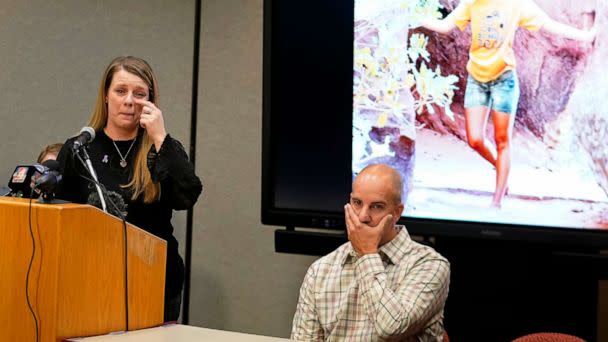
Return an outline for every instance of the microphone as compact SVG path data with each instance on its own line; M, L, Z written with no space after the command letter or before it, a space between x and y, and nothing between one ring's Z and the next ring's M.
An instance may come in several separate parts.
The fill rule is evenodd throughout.
M39 190L35 189L35 181L48 169L44 166L39 164L33 165L18 165L15 169L9 181L8 186L12 191L7 196L29 198L32 190L35 190L31 197L38 198Z
M53 200L55 190L58 185L62 180L62 176L59 171L60 169L60 164L55 160L48 160L42 163L45 168L44 172L35 180L34 185L34 189L39 189L42 193L42 202L49 202Z
M86 126L81 129L79 134L74 141L72 146L72 150L76 151L77 150L93 141L95 137L95 131L93 128Z
M87 150L83 147L93 141L95 137L95 132L93 128L86 126L81 129L80 133L73 142L72 149L73 156L77 156L83 164L83 165L88 171L95 183L96 188L98 193L98 197L101 202L103 212L107 212L107 209L105 201L103 197L102 190L98 183L97 176L89 157ZM80 154L82 153L83 159L80 158Z
M127 205L124 200L122 196L118 193L114 191L107 191L106 196L109 203L114 203L116 207L115 207L110 204L107 212L122 219L127 216ZM101 201L99 195L98 191L94 191L89 194L87 201L87 204L94 206L103 210Z

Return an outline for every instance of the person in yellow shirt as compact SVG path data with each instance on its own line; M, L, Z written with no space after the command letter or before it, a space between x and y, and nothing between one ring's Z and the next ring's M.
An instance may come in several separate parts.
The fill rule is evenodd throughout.
M462 0L456 8L444 19L427 19L421 23L424 28L441 33L447 33L457 27L463 31L470 23L472 35L467 66L468 76L464 102L467 138L469 145L496 168L496 187L492 202L492 206L499 207L506 192L510 167L510 146L512 131L520 93L513 43L515 33L520 26L531 31L543 30L567 38L590 43L596 38L596 28L585 31L554 21L531 0ZM484 133L487 120L491 112L493 121L496 147L486 138Z

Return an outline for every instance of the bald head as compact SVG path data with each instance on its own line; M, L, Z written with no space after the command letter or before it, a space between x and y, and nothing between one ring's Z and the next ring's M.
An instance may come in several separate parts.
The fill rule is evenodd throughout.
M369 182L376 183L383 186L386 190L387 194L394 203L395 204L401 204L403 182L400 174L393 168L385 164L373 164L365 167L353 181L353 190L362 182Z

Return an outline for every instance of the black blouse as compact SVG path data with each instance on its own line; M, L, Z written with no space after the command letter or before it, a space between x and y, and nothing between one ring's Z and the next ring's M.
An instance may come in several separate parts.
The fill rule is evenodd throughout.
M180 142L167 135L158 153L153 144L148 154L148 166L153 182L160 182L160 200L147 204L143 203L143 194L133 202L130 189L120 187L131 180L134 161L139 141L142 137L141 132L136 138L133 148L127 153L134 140L113 142L102 129L96 132L96 137L88 146L89 155L99 181L110 191L114 191L120 194L127 205L127 221L167 241L167 260L165 290L165 299L171 299L178 295L183 287L184 269L183 262L178 253L178 243L173 234L174 229L171 223L172 211L188 209L194 205L202 190L202 185L193 168L183 147ZM70 138L66 141L57 158L60 165L63 178L62 184L57 193L58 198L78 203L86 203L90 193L96 191L95 186L80 175L90 176L77 158L72 155L71 148L74 138ZM128 164L123 168L120 164L121 159L117 147Z

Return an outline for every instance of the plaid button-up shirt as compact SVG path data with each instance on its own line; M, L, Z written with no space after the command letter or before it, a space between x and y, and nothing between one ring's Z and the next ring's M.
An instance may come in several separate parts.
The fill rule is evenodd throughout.
M313 341L369 341L388 340L411 341L443 341L443 309L448 294L450 267L447 260L431 248L412 241L406 229L402 228L394 239L379 248L379 253L358 257L349 241L326 256L314 262L308 270L300 290L300 295L293 323L291 338L296 340Z

